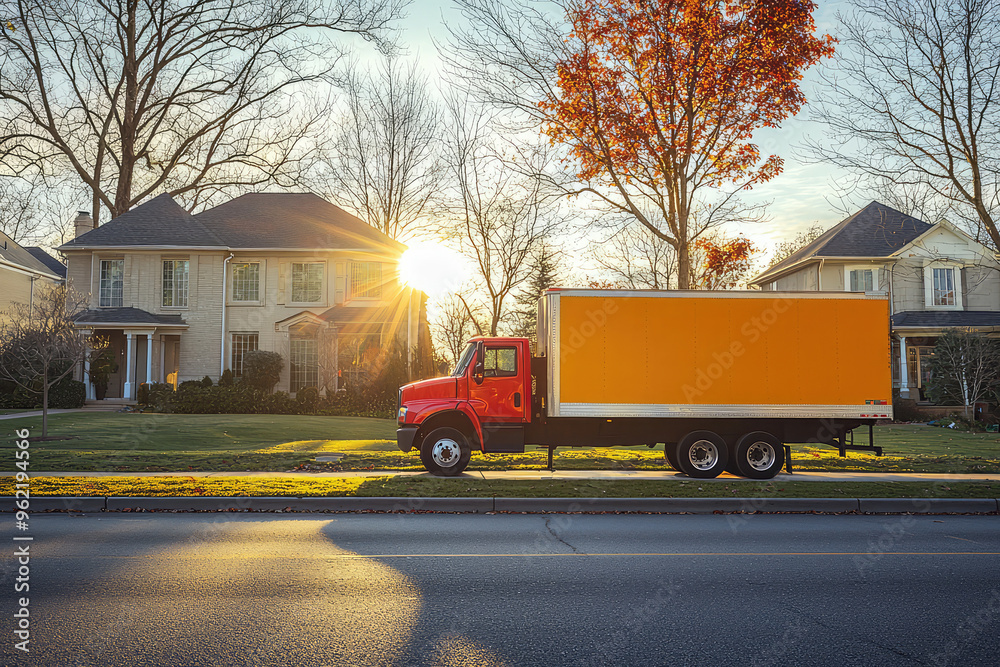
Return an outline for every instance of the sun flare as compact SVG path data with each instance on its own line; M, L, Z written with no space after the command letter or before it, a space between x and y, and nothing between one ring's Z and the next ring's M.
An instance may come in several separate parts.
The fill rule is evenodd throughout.
M457 289L460 284L469 276L468 260L459 253L436 242L412 242L400 259L399 266L400 278L403 284L424 292L433 298L442 296Z

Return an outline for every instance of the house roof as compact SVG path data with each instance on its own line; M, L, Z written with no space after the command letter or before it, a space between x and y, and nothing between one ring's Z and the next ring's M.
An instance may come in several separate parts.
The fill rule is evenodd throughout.
M405 247L358 218L314 194L264 193L254 193L241 196L194 216L231 248L288 248L299 249L328 248L368 248L374 245L388 250L401 252Z
M87 326L103 324L167 326L188 326L180 315L172 315L156 314L132 307L124 307L120 308L106 308L85 310L75 314L72 319L79 326Z
M770 267L752 280L750 284L759 284L768 281L794 266L815 258L835 257L840 258L846 257L875 258L888 257L933 227L929 224L878 202L874 201L845 219L813 241L799 249L783 260Z
M387 306L383 307L362 307L337 305L323 312L320 317L324 320L338 325L359 324L385 324L394 323L400 317L396 308Z
M45 274L57 279L65 276L65 269L61 274L56 272L27 249L21 246L4 234L0 232L0 260L10 263L32 272Z
M70 250L76 247L110 247L157 246L216 247L222 249L369 249L380 251L402 252L406 247L342 209L313 194L253 193L241 196L215 207L194 215L189 214L167 194L161 194L97 228L65 244L61 248Z
M893 314L890 319L892 328L929 328L940 329L973 327L1000 327L1000 312L992 311L904 311Z
M215 246L221 247L225 245L197 219L176 203L169 194L161 194L100 226L64 244L61 248L70 249L77 247L168 246L190 246L194 247Z
M64 279L66 278L67 269L65 265L57 259L49 254L42 247L25 247L24 249L36 259L47 267L53 273Z

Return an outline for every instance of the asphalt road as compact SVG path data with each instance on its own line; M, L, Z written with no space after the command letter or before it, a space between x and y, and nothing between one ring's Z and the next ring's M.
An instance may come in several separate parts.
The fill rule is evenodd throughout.
M17 567L11 554L4 557L0 603L9 628L20 596L29 596L30 654L15 651L12 633L3 632L2 665L203 665L207 666L304 665L997 665L1000 634L1000 518L979 516L914 516L404 515L337 515L108 514L97 516L33 515L27 535L31 535L30 593L13 593ZM7 515L4 533L12 555L13 519Z

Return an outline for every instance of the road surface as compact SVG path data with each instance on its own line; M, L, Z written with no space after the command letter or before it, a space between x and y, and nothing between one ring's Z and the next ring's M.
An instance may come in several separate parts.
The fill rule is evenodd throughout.
M18 567L12 555L3 559L2 611L10 625L21 595L29 597L30 654L15 650L13 634L5 632L0 665L149 665L153 666L380 665L996 665L1000 641L1000 518L983 516L390 515L105 514L88 516L32 515L30 534L30 593L13 593ZM10 555L23 541L15 542L12 516L4 529Z

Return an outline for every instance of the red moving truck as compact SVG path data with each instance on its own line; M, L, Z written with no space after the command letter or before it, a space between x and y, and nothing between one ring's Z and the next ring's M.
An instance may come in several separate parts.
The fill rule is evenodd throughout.
M875 421L892 417L888 299L883 295L836 292L769 292L639 291L560 289L547 291L539 301L537 355L533 356L527 338L474 337L449 376L410 383L399 390L397 444L404 453L417 449L428 472L455 476L467 468L473 448L486 453L520 453L529 445L548 447L550 465L554 448L662 444L670 466L692 477L709 478L726 471L749 478L768 479L778 473L785 462L788 443L821 443L837 447L843 457L849 448L882 452L870 439ZM868 425L869 445L854 445L852 430Z

